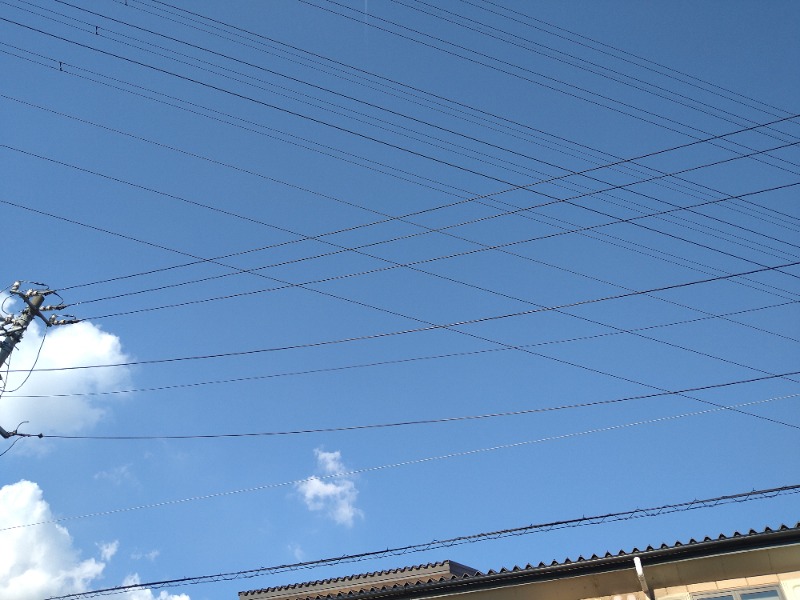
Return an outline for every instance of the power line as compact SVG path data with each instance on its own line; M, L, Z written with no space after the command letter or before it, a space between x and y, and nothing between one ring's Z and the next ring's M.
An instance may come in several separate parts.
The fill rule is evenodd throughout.
M563 434L547 436L547 437L446 454L351 470L332 474L314 476L320 480L334 479L439 461L465 457L490 452L524 447L531 445L574 438L646 425L666 422L749 406L761 404L772 400L768 399L727 406L722 406L691 412L661 417ZM296 485L308 480L305 478L214 493L135 506L101 511L74 516L64 516L46 520L3 527L0 531L9 531L31 527L106 516L142 510L183 504L196 501L228 497L241 494L288 487Z
M296 563L192 577L187 577L122 586L52 597L47 600L75 600L119 593L141 589L158 589L177 586L192 585L251 578L266 575L363 561L422 552L443 548L509 537L548 532L561 529L603 524L612 522L654 517L666 514L717 507L722 505L768 499L800 492L800 485L787 485L779 487L756 490L690 501L591 516L580 517L474 534L417 544Z
M492 158L508 165L522 169L524 166L477 151L469 148L395 123L324 100L263 80L229 68L182 53L124 34L108 29L101 29L97 28L93 35L106 38L131 47L211 73L242 83L246 83L261 90L268 91L264 86L244 81L233 76L219 73L210 68L197 66L194 62L190 62L165 55L154 50L137 46L135 42L163 50L202 64L220 69L225 73L231 73L282 91L281 92L271 91L276 95L286 98L348 118L354 119L362 124L366 118L383 124L374 126L385 131L389 131L446 151L451 151L461 156L468 156L459 151L449 149L437 144L418 139L408 133L400 133L391 128L398 128L405 132L411 132L429 139L446 144L477 155L468 157L496 167L510 169L493 163L479 156ZM234 57L147 29L85 9L60 1L65 5L136 29L210 53L283 78L344 98L352 102L359 103L426 126L433 128L514 154L536 161L538 159L504 147L446 128L400 112L311 83ZM353 117L318 105L311 101L298 98L288 94L293 94L350 112L357 117ZM42 17L79 30L87 34L87 31L77 26L30 11L27 11ZM91 26L88 22L79 20L50 9L42 9L54 14ZM116 39L112 36L118 36L134 42L127 42ZM517 170L509 169L513 172L522 175L528 174ZM23 0L16 0L32 6L37 6ZM541 175L541 173L528 168L527 170Z
M474 415L449 417L434 419L423 419L388 423L280 431L204 434L166 435L84 435L32 434L14 432L14 436L74 440L117 441L183 440L266 437L278 437L311 434L343 432L378 429L386 429L411 426L441 424L548 413L574 409L613 405L627 402L707 390L788 377L792 375L800 374L800 371L786 373L730 382L700 386L675 391L654 393L607 400L602 400L530 409ZM768 402L798 397L800 393L771 398L759 402ZM793 426L800 430L800 425Z
M309 239L309 236L303 236L303 235L293 231L285 229L286 228L278 228L279 230L291 233L300 237L302 237L305 239ZM60 161L55 161L60 164L74 168L82 169L81 167L77 167L74 165L69 165ZM472 243L476 243L469 240L460 236L455 236L458 238L456 239L461 239ZM96 175L104 176L103 174L94 172L95 171L87 171L89 172ZM145 189L149 191L155 191L156 193L160 193L156 190L154 190L145 187L141 189ZM39 158L40 158L48 160L53 160L51 159L47 159L46 157L42 157L38 155L33 155ZM193 201L181 198L182 200L186 202L193 203ZM226 212L226 214L230 214L232 216L240 216L224 211L221 212ZM257 222L270 226L272 226L270 224L266 223L266 224L260 221ZM115 181L122 181L117 178L111 178ZM315 236L315 237L311 239L318 239L322 236ZM213 211L214 210L220 210L215 207L211 207ZM138 185L136 184L130 184L130 182L125 182L123 183L128 183L131 185ZM393 219L395 217L391 217L387 220ZM407 222L412 223L412 224L417 225L416 224L410 221ZM175 199L176 198L172 195L169 196L174 198ZM520 256L522 255L513 254L516 256ZM425 229L431 230L431 228L427 228ZM657 151L658 153L663 152L661 151ZM367 254L367 256L373 256L368 254ZM295 243L293 242L286 242L289 243ZM208 208L207 206L203 205L203 206ZM265 248L270 247L268 246L266 247L262 247ZM246 217L241 217L244 218L248 218ZM331 232L334 233L338 233L336 232ZM329 235L327 234L322 234L325 235ZM191 264L195 264L193 263L188 263ZM510 211L505 211L508 212ZM424 272L426 271L421 271Z
M34 28L35 32L36 31L42 32L39 30ZM492 341L494 343L499 343L492 340L489 341ZM132 62L137 62L137 64L141 64L136 61L134 61ZM117 57L119 57L116 55L111 55ZM682 238L675 238L678 239L684 239ZM703 247L708 247L704 245ZM52 34L47 34L50 35L54 35ZM70 40L65 40L68 41L72 41ZM131 60L129 59L124 59L127 60ZM670 236L673 237L677 237L675 236ZM759 263L754 263L757 264L761 264ZM749 262L753 262L755 261L751 261ZM416 319L414 320L418 320L418 321L420 320ZM553 358L549 357L547 358L551 358L551 359ZM58 37L60 36L55 36ZM683 240L686 241L688 240ZM81 45L80 43L79 45ZM101 52L103 52L102 50ZM193 79L192 81L194 81ZM661 233L663 233L662 231ZM314 291L316 291L315 289ZM553 360L555 360L554 358ZM574 364L573 366L575 366Z
M124 3L126 7L134 8L151 15L230 41L237 43L251 49L269 53L263 46L268 47L274 55L275 47L280 47L281 51L293 56L312 57L307 59L317 66L324 65L337 65L331 69L336 73L357 73L355 80L344 77L349 82L364 85L358 80L370 78L377 80L379 85L394 90L399 90L417 100L429 97L434 101L424 100L440 107L445 106L455 111L460 115L459 120L466 120L475 123L468 118L474 115L484 115L479 118L488 123L487 117L516 127L519 132L524 130L547 136L548 141L556 140L555 144L564 143L600 154L605 157L609 157L617 159L621 157L594 149L584 144L555 135L480 109L473 107L456 100L438 95L354 66L328 57L305 50L249 30L181 8L169 4L158 0L153 0L154 4L161 5L155 9L176 18L180 12L183 22L158 13L145 10L132 1ZM192 23L202 23L213 30L229 32L216 26L220 25L237 33L233 33L233 38L191 24L187 24L185 19ZM723 193L705 185L683 179L680 180L694 187L709 190L715 193ZM259 41L260 47L241 41L254 42L252 38L263 40L272 46ZM781 213L770 208L761 206L762 209L783 214L787 217L794 219L795 217ZM300 63L295 60L287 59L291 62L308 67L305 63ZM160 7L169 7L175 12ZM494 131L501 131L493 127L489 127ZM209 21L216 25L207 25ZM245 34L252 37L246 37L240 34ZM441 112L437 107L432 109ZM340 74L334 77L342 78ZM536 138L541 142L543 138ZM567 152L569 156L576 156ZM647 167L648 170L657 170ZM186 17L190 14L194 17ZM290 50L282 50L286 47ZM555 150L563 153L563 150ZM376 89L368 85L372 89Z
M225 93L303 118L348 133L404 151L409 152L419 157L431 160L509 185L513 185L508 181L483 173L417 152L408 148L403 147L333 124L287 109L205 82L132 59L90 46L67 38L7 19L3 20L64 41L141 66L160 72ZM520 189L525 189L531 186L515 186ZM557 165L550 165L562 169Z
M532 241L551 238L575 232L588 231L614 224L628 223L677 239L709 249L761 266L762 264L734 254L722 251L704 244L700 244L691 240L670 234L654 228L645 226L637 222L642 219L670 213L679 210L692 210L697 207L709 205L731 199L731 197L712 200L689 206L682 206L667 202L665 203L674 207L673 209L647 214L640 215L626 219L619 219L608 213L579 205L574 205L592 211L616 220L609 223L603 223L573 230L568 230L528 239L495 246L481 244L460 236L451 236L471 243L476 243L481 247L478 249L434 259L427 259L413 263L404 264L388 260L378 256L360 251L368 247L419 236L434 232L441 233L453 228L497 218L503 216L517 214L524 211L542 207L550 204L562 202L572 204L572 200L591 195L612 189L624 188L639 182L618 185L606 190L601 190L565 199L555 199L550 202L542 203L532 206L510 210L493 215L442 227L436 228L426 227L410 221L406 221L404 216L395 218L403 222L407 222L423 229L423 232L405 235L400 237L355 247L347 247L321 239L325 236L344 231L351 231L365 226L356 226L315 236L308 236L284 227L279 227L267 222L251 218L244 215L202 203L174 194L164 192L116 177L106 175L96 171L47 157L4 144L0 146L13 151L19 152L38 159L47 161L94 175L131 186L135 188L154 193L198 207L242 219L280 231L294 235L302 239L286 242L282 242L276 245L262 247L256 250L260 250L295 243L299 241L311 240L320 241L338 249L332 252L306 258L289 261L270 266L280 266L291 263L329 256L350 251L389 263L394 268L402 266L412 268L416 265L435 260L442 260L489 250L495 250ZM205 259L189 255L201 262L208 262L235 269L240 273L254 273L255 269L240 269L221 263L214 259ZM739 198L753 194L787 188L798 184L788 184L783 186L779 186L746 194L741 194L734 197ZM169 250L166 246L149 242L142 242L163 250ZM121 235L119 236L132 241L142 241L130 236ZM709 165L698 166L682 171L695 170ZM26 208L7 201L2 202L24 208ZM495 195L504 192L496 192L485 196ZM419 214L427 211L418 211L412 214ZM434 275L427 271L419 270L430 275ZM283 281L269 278L282 283L288 283ZM722 162L737 159L726 159ZM102 230L106 233L112 233L107 230ZM69 221L78 224L75 220ZM245 252L251 252L255 250L249 250ZM51 217L55 215L46 214ZM393 218L382 222L395 219ZM181 254L185 253L174 251ZM721 164L717 162L712 164ZM554 197L543 194L549 197Z
M743 105L774 116L776 113L757 108L751 105L699 86L669 73L673 73L707 85L712 88L726 92L732 95L781 112L788 112L783 109L771 105L695 76L688 74L638 55L554 24L488 0L482 0L484 3L523 17L528 20L543 24L554 29L609 49L623 55L628 56L668 71L668 73L662 73L650 67L646 67L626 58L614 55L607 51L601 50L585 43L573 40L565 36L531 24L522 20L503 15L502 16L513 21L590 49L595 51L672 79ZM498 15L501 13L479 6L468 0L459 0L464 3Z
M25 24L0 16L0 20L58 40L142 67L192 83L289 115L347 134L396 150L404 152L416 157L435 162L458 170L504 184L513 185L506 180L436 157L339 125L241 93L226 88L166 69L89 45Z
M593 368L566 360L534 352L530 350L515 346L479 335L454 329L452 325L448 325L442 326L431 322L406 315L389 310L376 307L359 302L354 303L373 308L422 323L429 327L418 330L429 330L432 328L443 328L454 331L454 332L481 340L511 348L543 358L586 370L594 373L619 379L624 381L655 388L656 389L662 389L656 386L652 386L633 379ZM709 354L688 349L682 346L673 345L682 350L688 350L706 356L741 366L740 364L729 360L720 358ZM307 285L300 284L301 289L305 289L344 300L350 302L355 302L349 299L331 294L307 287ZM774 422L783 425L787 425L784 422L757 415L745 413L758 418ZM694 398L692 399L706 403L710 402ZM536 312L543 309L537 305ZM755 371L764 372L763 370L755 369ZM639 336L648 339L652 339L645 336ZM663 343L667 343L659 340L654 340ZM478 322L485 320L481 318ZM73 220L65 219L71 222ZM377 337L381 337L385 334L383 334Z
M144 63L140 63L137 61L132 61L137 64L141 64L150 68L154 68L158 70L160 70L156 67L152 67L151 65L144 65ZM172 39L180 42L181 41L176 39L168 36L164 36L161 34L155 34L154 32L154 35L162 35L162 37L167 37L168 39ZM122 58L124 60L131 60L133 59L128 59L124 57L120 57L117 55L113 55L112 53L112 56L114 56L118 58ZM202 85L207 85L203 82L200 82L193 79L190 80L196 83L200 83ZM204 48L205 51L211 52L215 54L221 54L210 50ZM111 17L104 17L110 19L113 21L117 22L121 22L121 21L114 19L109 18ZM554 167L563 169L564 168L557 165L549 165ZM232 60L237 60L239 59L234 59L225 55L221 55ZM483 140L478 140L475 138L469 138L482 143L485 143L481 141ZM92 48L92 49L105 53L105 51L96 49L97 48ZM497 178L493 178L499 181L501 181L505 183L509 183ZM451 130L447 130L453 133L455 133L459 135L463 135L456 132L452 132ZM189 44L190 45L193 47L197 47L199 48L200 47L192 44ZM225 91L227 93L231 91L227 90L223 90L220 88L221 91ZM143 28L136 27L139 29L143 29L145 31L150 31ZM434 125L426 122L427 125L432 126L436 126ZM53 35L55 34L50 34L46 32L42 32L48 35ZM41 32L40 30L36 29L33 30ZM477 171L470 171L479 174ZM75 42L76 44L80 45L82 45L77 42ZM422 156L427 158L431 158L432 157ZM480 175L487 176L485 173ZM137 26L131 25L129 26L133 27ZM71 40L65 40L71 42L73 41ZM186 43L188 44L187 42L182 42L180 43ZM175 76L181 77L183 77L179 75ZM545 164L551 164L549 163L545 162ZM175 75L174 73L170 73L170 74ZM256 65L255 64L256 67L261 68ZM262 102L258 101L256 101L260 103ZM490 177L491 179L491 175L487 177ZM244 63L247 64L251 64L249 63ZM534 158L532 157L527 157L530 158ZM66 4L70 6L72 5ZM89 12L91 13L91 11L87 11ZM55 14L60 14L58 13L57 13ZM468 136L467 136L465 137L470 137ZM750 156L755 156L753 155L752 155ZM448 163L446 164L451 164L449 163ZM599 180L597 181L602 181L600 180ZM92 14L96 14L94 13L93 13Z
M60 3L70 7L135 29L188 46L195 49L204 51L213 55L245 65L291 81L305 85L332 95L382 111L411 121L429 127L506 152L517 155L526 159L550 165L547 162L537 158L506 147L499 146L498 144L486 141L419 118L352 96L334 90L326 87L311 83L311 82L270 69L258 64L249 62L214 50L154 31L80 7L68 3L63 0L56 0ZM289 91L293 93L300 93L283 86L277 86L268 82L228 68L184 54L129 36L107 29L113 34L170 52L204 64L213 66L225 71L263 83L266 83L272 87ZM427 138L450 144L454 147L463 149L481 156L490 156L490 155L467 148L427 134L422 133L370 115L352 110L347 108L342 105L338 105L301 93L299 94L304 97L312 98L324 103L339 107L343 110L349 110L355 114L361 119L366 118L371 119L390 126L399 127L404 131L412 131ZM78 21L87 25L91 25L90 23L71 18L54 11L47 9L47 11L56 14ZM502 162L520 168L527 168L521 165L497 158ZM154 53L165 58L175 59L153 51L144 49L145 51ZM95 35L106 37L103 30L96 30ZM297 100L312 106L317 106L312 103L301 100ZM471 157L482 162L488 162L482 159ZM179 61L192 66L197 66L190 63ZM526 174L519 171L512 171L519 174ZM443 147L431 144L443 150ZM289 97L282 94L278 94L285 97ZM143 49L135 45L138 49ZM266 89L257 85L261 89ZM401 134L409 137L407 134Z
M721 281L753 274L785 269L800 265L800 261L793 262L697 280L673 284L636 291L590 299L546 307L457 321L445 324L434 324L429 326L344 338L276 347L221 353L123 362L104 364L41 368L36 369L37 372L51 372L129 366L136 366L221 358L317 347L346 343L378 339L447 328L457 327L533 314L627 298Z
M278 287L266 288L196 300L188 300L167 305L123 311L86 317L87 321L136 314L209 302L278 291L298 287L306 290L305 286L336 281L373 274L385 272L399 268L406 268L452 282L462 284L486 292L502 295L495 291L421 269L416 268L420 265L471 255L491 250L504 250L505 248L556 237L568 234L595 230L609 225L625 223L635 223L637 219L641 219L671 212L677 209L639 216L612 222L583 227L576 230L568 230L531 238L509 242L492 246L480 244L479 248L441 256L428 258L406 263L399 263L360 251L361 249L385 242L376 242L352 248L347 248L337 251L300 259L291 260L250 269L237 269L237 274L251 273L281 283ZM388 266L380 267L296 283L285 281L258 273L261 270L334 255L348 251L352 251L386 262ZM186 282L186 284L199 282L223 277L228 275L220 275ZM236 268L228 265L216 262L217 259L205 259L199 262L208 262L231 268ZM760 266L765 266L759 263L733 254L733 257ZM9 204L19 208L25 208L20 205L0 199L0 203ZM513 298L529 304L539 305L523 299ZM792 187L800 185L799 182L780 187ZM676 236L653 229L655 231L674 238ZM778 271L786 275L797 277L792 274L784 271ZM776 290L791 293L787 290L775 287ZM614 284L610 284L628 290L632 289ZM55 216L49 213L40 213L49 216ZM408 235L401 239L408 239ZM130 294L139 294L134 292Z
M251 63L206 48L180 40L176 38L162 34L134 25L126 23L123 21L95 13L72 5L62 0L59 0L60 3L82 10L91 14L103 17L109 19L114 22L123 23L131 27L178 42L184 44L188 45L194 48L201 49L212 54L232 60L263 70L266 70L259 65L255 65ZM509 152L514 152L506 148L500 148L500 147L472 137L448 129L444 129L437 125L398 113L372 103L367 103L369 105L382 110L388 110L393 113L416 121L431 127L435 127L457 135L495 147L502 149ZM365 102L360 99L338 93L327 88L323 88L299 79L291 77L289 78L295 81L321 89L327 92L339 95L356 102ZM519 154L529 159L535 160L556 168L563 169L564 168L530 156ZM276 73L267 69L271 73L284 77L289 77L285 75L280 73ZM605 183L607 183L601 180L596 180Z
M451 98L444 97L331 58L277 40L243 28L162 2L155 2L161 7L154 7L158 12L152 12L130 1L127 6L154 16L263 52L274 55L313 70L321 70L335 77L402 99L413 98L420 106L451 116L457 113L459 121L477 124L496 132L509 133L505 130L496 128L500 122L502 127L530 136L549 149L577 158L575 154L557 147L579 148L614 158L619 158L592 148L583 144L480 109ZM180 20L175 19L179 13L166 10L163 5L180 12ZM296 60L299 56L316 66L310 67L307 63ZM201 23L212 30L196 26L190 23ZM581 159L585 160L585 153L580 150ZM234 37L229 37L216 32L223 32ZM208 23L223 25L226 29ZM342 74L350 75L355 74L353 79ZM517 135L509 134L518 139L523 139ZM275 54L276 49L285 54ZM392 92L402 92L403 97ZM554 144L556 148L552 148L547 144ZM185 15L192 15L200 18L193 18ZM428 103L423 106L419 101ZM159 13L167 13L169 17ZM446 108L450 113L441 109Z
M535 352L525 348L457 329L453 327L476 322L482 322L506 317L497 317L483 318L467 322L460 322L456 324L445 325L441 325L425 320L403 314L399 312L373 306L368 304L325 292L316 289L300 285L301 289L306 289L317 293L378 310L390 314L403 317L427 325L427 327L420 328L387 334L372 334L374 335L358 338L349 338L335 342L320 342L309 345L304 345L304 347L317 347L334 343L339 343L343 341L353 341L357 339L375 339L389 335L397 335L401 333L409 333L419 331L427 331L444 328L456 333L494 344L513 349L542 358L598 374L635 384L662 390L664 389L641 382L634 379L594 368L567 360L558 358ZM782 421L755 414L738 411L753 417L786 426L792 426ZM229 354L227 355L243 355L254 354L258 352L271 351L275 351L275 349L270 350L248 351ZM532 311L526 311L525 315L546 310L554 310L553 308L542 307L538 307ZM695 397L686 396L699 402L719 406L715 403L700 399ZM158 362L175 362L178 360L188 360L185 358L180 359L166 359ZM51 370L64 370L78 368L89 368L87 367L71 367ZM632 292L622 296L635 295L642 292ZM143 361L138 364L152 364L152 361ZM281 348L284 349L294 349L295 346ZM557 307L555 310L558 310L565 307ZM679 288L686 284L678 284ZM773 270L782 267L772 267ZM670 289L675 286L671 286L665 289ZM75 222L69 219L64 219L73 222ZM680 347L681 349L686 350L686 348ZM727 278L723 275L722 279ZM757 371L763 372L757 368ZM579 304L568 305L571 306Z
M708 132L684 123L606 96L523 67L443 39L374 15L371 19L362 24L416 43L505 74L590 103L688 137L696 138L696 136L648 118L625 111L582 96L575 92L566 91L555 86L481 61L435 45L378 25L372 20L381 21L422 36L497 62L532 74L545 80L564 85L577 91L590 94L598 97L664 120L707 136ZM302 3L317 9L351 20L358 20L354 17L316 4L308 0L297 0ZM356 10L333 0L323 0L328 3L352 11ZM796 172L770 163L763 163L770 166L796 174ZM799 165L783 159L776 159L796 167ZM732 143L735 145L750 150L753 149L743 144Z
M708 216L706 215L699 215L702 216ZM535 185L537 184L532 184ZM713 218L712 216L711 218ZM501 193L502 193L502 192L501 191ZM473 198L473 200L474 200L474 199ZM659 199L659 201L660 201L660 200ZM582 206L582 208L583 208L583 207Z
M546 45L479 21L439 6L435 6L422 0L412 0L417 4L458 18L473 24L468 26L456 20L409 4L400 0L391 0L396 4L471 31L550 59L585 71L612 81L655 96L709 116L731 123L742 125L741 121L749 122L750 119L685 95L674 90L663 87L565 52L560 51ZM537 48L543 48L568 58L563 58L551 55ZM784 139L778 136L764 132L759 132L763 135L777 139ZM513 39L514 41L507 39L497 34L502 34ZM591 67L599 68L609 73L597 71ZM617 77L629 78L635 84ZM689 104L683 100L693 102L700 107ZM710 111L717 111L726 117ZM498 33L488 33L486 29ZM735 121L730 117L734 117L740 121Z
M344 94L331 89L316 85L301 79L268 69L262 66L188 42L135 25L73 5L63 0L58 0L59 3L84 12L107 19L113 22L118 23L197 49L276 75L347 99L354 102L365 104L369 106L416 122L437 129L496 148L522 156L527 159L535 160L556 168L564 168L518 152L464 134L405 114L394 111L385 107ZM247 78L247 75L216 65L223 70L236 73ZM95 30L96 35L103 35L99 30ZM130 39L137 39L121 34L117 34ZM212 64L205 61L201 61L205 64ZM356 113L362 116L368 116L361 113ZM51 10L49 12L61 14ZM199 60L191 56L192 60ZM136 40L146 44L147 42Z
M163 391L215 385L247 382L294 376L328 373L354 369L380 367L421 361L470 356L513 350L510 346L469 351L465 351L378 361L331 367L248 376L150 387L106 391L47 394L12 394L10 398L59 398L100 396ZM797 304L800 300L786 302L721 314L713 314L693 319L624 330L571 338L521 345L520 348L528 348L587 340L679 325L726 317ZM776 336L800 344L799 339L753 326L758 331ZM737 321L731 322L746 325Z

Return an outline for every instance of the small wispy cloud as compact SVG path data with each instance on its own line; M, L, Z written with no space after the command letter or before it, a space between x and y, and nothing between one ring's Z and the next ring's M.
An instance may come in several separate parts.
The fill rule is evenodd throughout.
M291 543L287 546L289 551L296 561L301 561L305 560L306 556L305 552L299 544L295 543Z
M355 506L358 492L352 476L340 475L346 471L339 451L331 452L315 449L318 468L322 473L322 477L313 475L296 486L308 509L314 511L323 511L338 524L350 527L354 524L356 518L363 518L363 512Z
M130 464L126 464L107 470L95 473L94 478L96 480L105 480L110 482L115 485L119 486L125 483L131 483L136 484L138 482L135 476L131 471Z
M158 595L154 595L150 589L140 589L129 591L125 597L128 600L190 600L189 596L185 594L171 594L162 590ZM122 586L129 586L140 585L141 579L137 572L127 576L123 581Z
M119 541L115 539L115 541L107 543L98 543L97 545L100 550L101 560L107 562L117 553L119 546Z
M136 560L147 560L153 563L160 554L160 550L155 549L148 552L135 552L131 555L131 559Z

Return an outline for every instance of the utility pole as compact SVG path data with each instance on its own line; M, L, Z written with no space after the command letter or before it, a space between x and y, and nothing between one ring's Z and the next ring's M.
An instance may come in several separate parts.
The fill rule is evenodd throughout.
M19 297L25 302L26 306L18 315L10 315L0 319L0 336L4 337L0 345L0 369L1 369L23 336L28 327L35 318L39 317L44 323L46 327L57 325L63 325L78 322L74 318L58 319L56 315L46 318L42 312L57 310L62 310L67 307L63 304L42 306L46 296L56 293L41 284L45 289L39 290L31 289L22 293L19 289L22 282L16 281L9 290L11 294ZM0 436L7 439L17 434L16 431L9 432L0 426Z

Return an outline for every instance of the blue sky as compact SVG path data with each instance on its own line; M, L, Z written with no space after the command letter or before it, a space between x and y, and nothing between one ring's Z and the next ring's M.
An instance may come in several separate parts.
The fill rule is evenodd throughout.
M0 499L4 598L51 597L94 589L322 559L514 527L797 484L800 417L797 367L800 231L797 103L800 8L793 2L505 2L339 1L210 2L9 0L0 4L1 210L6 239L2 284L43 282L59 292L81 324L28 332L10 362L0 403L0 426L45 436L2 443ZM128 594L133 600L234 598L237 591L447 559L485 570L798 522L797 494L771 499L519 537L254 579ZM22 308L9 298L2 307L8 315Z

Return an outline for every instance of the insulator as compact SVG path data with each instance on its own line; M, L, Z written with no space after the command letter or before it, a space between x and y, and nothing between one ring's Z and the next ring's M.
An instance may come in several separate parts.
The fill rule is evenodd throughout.
M39 310L41 311L64 310L67 306L64 304L59 304L57 305L48 305L40 308Z

